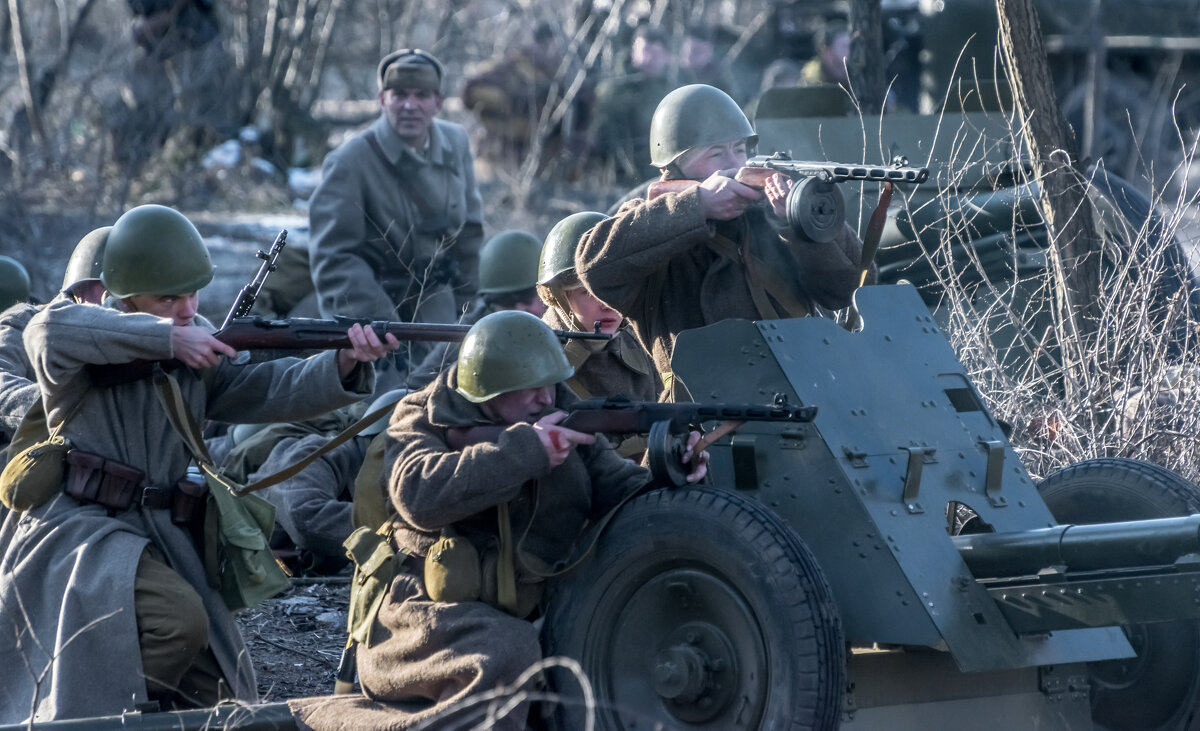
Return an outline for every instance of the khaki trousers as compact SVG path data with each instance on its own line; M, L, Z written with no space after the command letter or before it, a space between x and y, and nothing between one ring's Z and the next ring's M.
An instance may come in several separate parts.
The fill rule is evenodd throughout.
M209 647L209 620L201 598L188 582L166 564L158 550L151 545L141 554L136 571L134 608L138 627L141 658L149 696L163 703L167 707L211 707L222 699L222 688L228 689L215 657Z

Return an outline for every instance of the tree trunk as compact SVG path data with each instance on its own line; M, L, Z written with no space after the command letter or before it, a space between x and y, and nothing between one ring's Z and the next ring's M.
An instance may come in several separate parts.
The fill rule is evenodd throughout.
M1077 156L1073 139L1059 109L1038 19L1031 0L997 0L1002 58L1020 117L1022 134L1029 149L1035 178L1039 182L1041 207L1050 237L1049 253L1054 277L1056 315L1069 390L1079 383L1099 326L1100 242L1095 230L1091 206L1086 194L1086 176L1074 167Z
M850 52L847 61L850 84L860 104L864 115L871 116L879 114L884 107L885 95L882 29L881 0L850 0Z

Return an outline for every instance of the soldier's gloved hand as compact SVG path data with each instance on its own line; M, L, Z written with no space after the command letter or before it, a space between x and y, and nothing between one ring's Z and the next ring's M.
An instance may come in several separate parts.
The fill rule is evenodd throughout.
M795 182L791 178L780 173L776 173L767 179L764 185L764 192L775 216L782 220L787 220L787 197Z
M557 426L567 415L564 411L557 411L543 417L532 425L535 430L545 450L552 468L561 465L575 446L581 444L593 444L596 436Z
M698 186L701 203L706 219L717 220L731 220L741 215L752 205L763 197L763 193L754 188L739 182L717 171L711 175Z
M390 333L386 333L386 341L381 341L373 329L355 323L347 331L352 347L348 349L340 349L337 354L339 373L340 377L345 379L359 362L373 362L399 347L399 341Z
M171 342L173 357L194 368L205 368L215 366L223 355L233 358L237 355L236 350L212 336L205 328L193 325L177 326L172 327Z
M693 449L701 439L701 434L697 431L690 431L685 450L682 456L682 463L686 465L690 463L694 469L686 476L687 483L696 483L702 480L707 474L708 464L710 456L706 449L693 456Z

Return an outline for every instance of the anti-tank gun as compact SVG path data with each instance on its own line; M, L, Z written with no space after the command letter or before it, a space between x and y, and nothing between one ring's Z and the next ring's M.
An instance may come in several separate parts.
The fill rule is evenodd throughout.
M712 486L649 493L627 504L608 527L590 562L561 587L546 619L546 651L579 659L600 695L599 729L630 729L657 722L668 728L900 728L963 727L965 718L982 718L987 728L1187 728L1197 706L1200 659L1200 515L1200 488L1160 467L1128 460L1099 460L1068 467L1035 485L913 287L895 285L863 288L856 298L865 326L849 333L830 320L728 321L679 335L672 367L696 402L762 402L777 398L818 409L812 422L785 425L748 422L710 446ZM561 728L580 727L569 713ZM964 526L961 507L974 517Z

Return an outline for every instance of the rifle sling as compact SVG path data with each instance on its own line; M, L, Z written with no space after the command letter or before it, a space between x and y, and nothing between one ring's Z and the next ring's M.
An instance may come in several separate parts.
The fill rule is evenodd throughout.
M887 213L892 197L894 186L892 182L886 181L882 185L877 205L870 218L863 238L860 263L858 287L864 286L874 259L877 253L887 218ZM861 317L852 299L850 309L843 327L849 331L853 331L860 325Z
M166 411L170 422L196 460L199 467L212 477L227 486L235 496L242 496L280 483L294 476L325 454L348 441L396 407L399 398L367 414L301 460L282 470L250 484L240 485L226 477L215 466L195 420L188 408L176 379L156 365L154 376L156 392Z

